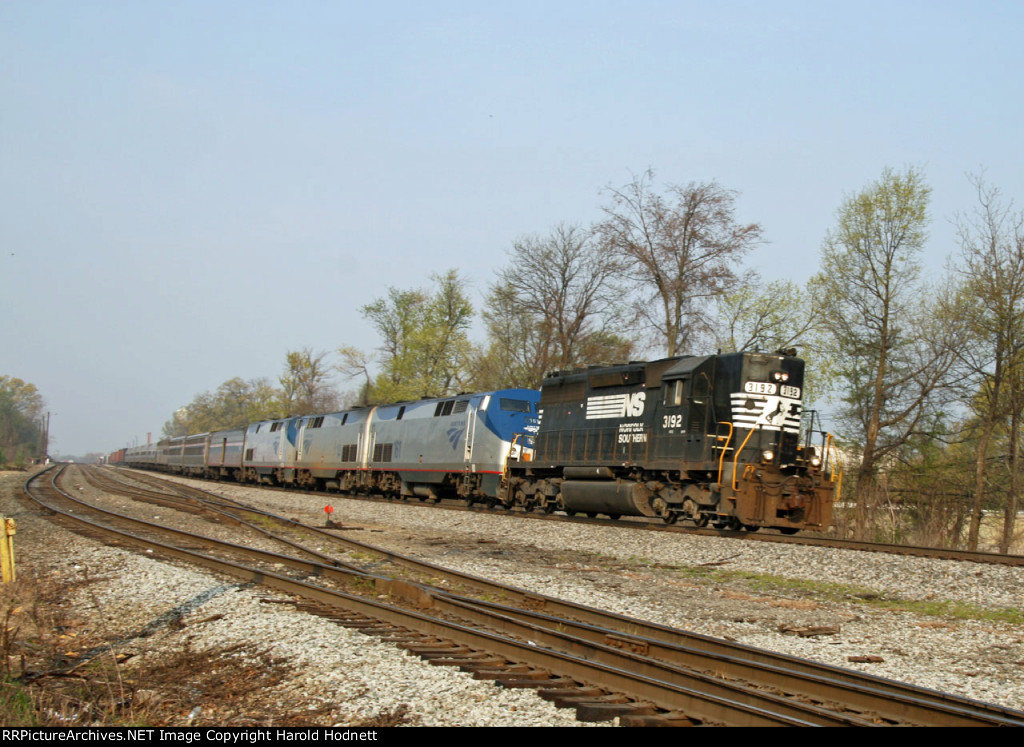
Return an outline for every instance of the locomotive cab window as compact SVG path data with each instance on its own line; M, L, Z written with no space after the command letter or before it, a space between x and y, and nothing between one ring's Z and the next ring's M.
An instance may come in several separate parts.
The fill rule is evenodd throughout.
M531 403L527 400L523 400L507 398L500 398L500 407L503 411L527 413L531 413Z
M668 381L664 383L664 402L665 406L680 406L684 404L684 396L686 380L682 379L672 381Z

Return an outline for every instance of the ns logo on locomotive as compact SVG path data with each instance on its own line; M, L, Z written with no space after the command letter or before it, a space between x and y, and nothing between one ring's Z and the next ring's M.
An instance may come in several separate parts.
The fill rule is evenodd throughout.
M801 425L804 363L790 350L772 354L752 353L680 357L555 373L544 379L541 391L513 389L361 408L254 423L243 429L185 436L113 453L110 462L191 475L357 493L374 492L400 499L439 500L446 497L539 511L658 517L671 524L682 518L695 523L754 530L766 525L787 532L830 526L839 473L830 435Z

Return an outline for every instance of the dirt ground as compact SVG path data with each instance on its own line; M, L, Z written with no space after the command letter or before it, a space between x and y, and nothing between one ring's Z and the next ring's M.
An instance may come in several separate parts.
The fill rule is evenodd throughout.
M142 661L119 652L120 646L94 621L80 611L70 600L89 594L89 585L99 583L42 553L35 553L31 543L16 541L16 582L0 584L2 690L0 694L0 723L7 727L108 725L191 726L194 720L185 714L203 713L202 723L226 726L262 726L331 725L336 714L309 709L306 702L288 702L276 686L292 674L292 668L251 644L238 644L215 650L196 651L185 648L157 661ZM0 514L14 519L23 537L44 531L48 544L60 546L83 540L56 526L20 498L21 487L31 473L0 471ZM403 723L402 709L363 723L352 723L348 726L391 726Z

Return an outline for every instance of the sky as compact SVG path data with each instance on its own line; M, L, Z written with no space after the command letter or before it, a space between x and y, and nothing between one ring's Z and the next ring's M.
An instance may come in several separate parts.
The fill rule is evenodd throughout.
M458 269L478 309L516 238L545 234L558 223L588 225L601 218L609 187L620 187L650 167L656 188L713 180L737 193L737 220L761 224L766 241L748 259L764 278L806 281L818 268L821 244L842 201L890 169L919 168L933 191L926 265L940 275L957 249L954 222L977 204L969 175L980 173L1009 200L1024 202L1023 2L870 0L859 3L716 0L353 2L2 0L0 4L0 373L36 384L51 413L52 453L106 452L157 437L174 410L232 377L277 379L290 350L332 351L344 345L372 352L381 342L359 309L394 289L429 288L432 275Z

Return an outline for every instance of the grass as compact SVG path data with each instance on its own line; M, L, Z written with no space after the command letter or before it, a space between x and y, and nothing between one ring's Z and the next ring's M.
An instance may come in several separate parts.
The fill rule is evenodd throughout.
M1024 625L1024 610L1013 608L990 608L965 602L937 599L916 600L906 599L867 587L790 578L778 575L726 569L714 566L690 566L663 564L644 557L631 556L625 563L600 553L588 552L577 555L577 563L591 562L639 568L649 572L667 572L678 578L703 585L727 585L751 593L766 595L791 595L818 602L857 604L867 607L900 611L926 616L1017 625Z
M1024 625L1024 611L1013 608L988 608L969 603L938 599L920 600L903 599L868 587L789 578L772 574L727 570L719 568L671 566L670 571L684 578L705 583L737 585L749 591L761 594L779 594L794 595L820 602L858 604L868 607L908 612L919 615L1020 625Z
M64 590L55 584L38 583L30 574L23 573L17 582L0 585L0 618L4 622L0 634L0 676L0 723L10 726L130 725L137 722L132 710L130 693L122 678L121 663L109 649L98 649L101 653L90 659L77 658L91 644L78 638L74 631L74 621L58 617Z

